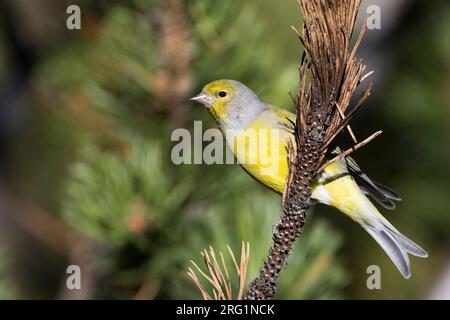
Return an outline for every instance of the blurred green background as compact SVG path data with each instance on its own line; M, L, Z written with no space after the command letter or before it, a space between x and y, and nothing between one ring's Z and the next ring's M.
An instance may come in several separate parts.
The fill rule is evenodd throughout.
M242 240L250 243L249 281L255 277L271 243L271 228L280 216L280 198L253 181L238 166L204 165L173 165L170 159L171 133L175 128L193 129L193 120L202 120L204 129L216 126L206 110L188 101L206 83L219 78L237 79L245 83L268 102L293 109L288 90L295 92L297 84L297 64L302 51L290 25L300 26L301 21L297 1L283 1L274 6L270 0L247 1L163 0L106 1L4 0L0 5L0 297L6 299L40 298L45 299L194 299L202 297L186 274L191 258L201 264L200 250L210 245L225 252L228 243L238 255ZM369 4L377 4L382 8L381 30L370 30L359 53L375 71L373 95L351 126L361 140L376 130L384 130L384 135L353 155L372 178L398 190L403 199L393 212L383 212L396 227L426 249L431 254L427 260L412 258L412 279L404 280L380 247L358 226L332 209L319 206L312 208L308 223L280 280L278 299L384 299L450 298L450 246L450 2L443 0L430 2L409 0L395 1L364 1L361 11L363 17ZM66 267L72 264L80 265L82 272L82 290L66 290ZM382 273L382 290L367 290L367 267L373 264L380 265ZM66 8L71 3L81 7L81 30L68 30ZM338 139L343 146L349 146L351 141L344 135Z

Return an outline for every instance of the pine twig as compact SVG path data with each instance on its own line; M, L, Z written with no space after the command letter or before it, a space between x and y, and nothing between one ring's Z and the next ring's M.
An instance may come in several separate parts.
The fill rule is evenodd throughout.
M353 141L356 145L358 143L357 139L350 125L347 125L347 130ZM339 103L335 103L336 107L343 121L345 118L345 116L338 104Z
M207 271L202 270L192 259L191 262L195 269L206 282L209 283L212 288L212 295L202 283L193 268L188 268L188 275L200 291L204 300L230 300L234 299L241 300L244 294L250 252L249 243L242 242L240 261L238 263L234 254L229 245L227 247L238 277L239 283L239 287L235 298L233 295L232 283L229 271L223 253L219 252L220 261L218 258L213 248L209 247L209 252L205 249L200 253L202 254Z
M182 0L165 0L160 1L162 16L158 30L159 46L160 50L158 68L152 86L155 96L156 106L159 110L168 114L172 122L175 126L180 125L185 120L187 107L184 104L190 93L192 85L192 52L190 44L191 32L191 28L190 21L185 9L186 3Z
M338 161L346 157L355 151L366 145L376 138L377 137L382 134L382 131L378 131L373 134L364 140L356 144L352 147L346 150L335 157L325 162L321 167L318 172L319 173L323 171L327 166L336 161Z

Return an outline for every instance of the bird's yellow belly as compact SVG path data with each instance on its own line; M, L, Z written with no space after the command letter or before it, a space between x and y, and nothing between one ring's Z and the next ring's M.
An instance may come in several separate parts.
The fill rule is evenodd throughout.
M342 163L337 162L329 165L324 171L320 178L316 179L312 184L311 189L313 199L321 203L337 208L354 220L360 223L365 217L365 212L373 212L373 206L359 190L353 178L347 174L345 168L342 167ZM268 174L262 170L260 165L242 165L247 172L260 182L275 191L282 194L285 188L288 171L287 152L282 158L280 155L277 171ZM322 182L324 176L333 177L340 176L336 179ZM361 210L362 207L367 210Z
M232 138L230 146L234 153L236 158L241 166L252 176L260 182L279 193L283 193L285 187L285 183L288 173L288 155L286 138L288 138L284 130L276 129L256 129L253 127L244 130Z
M250 128L241 131L230 139L231 143L230 145L240 165L252 176L257 180L268 187L279 193L283 193L288 173L288 148L287 139L293 138L289 133L282 129L262 129L255 125ZM338 179L325 185L317 180L313 183L312 188L313 198L323 203L338 207L337 200L352 196L354 182L352 178L347 176ZM326 167L323 176L334 177L347 172L345 166L340 162L335 162Z
M261 183L277 192L282 194L285 189L288 172L288 139L293 139L292 133L280 127L281 117L275 119L265 118L259 119L246 129L233 132L227 136L227 141L241 166L252 176ZM329 164L311 186L312 198L321 203L335 207L359 223L367 214L376 212L375 208L360 190L355 181L348 173L345 159Z

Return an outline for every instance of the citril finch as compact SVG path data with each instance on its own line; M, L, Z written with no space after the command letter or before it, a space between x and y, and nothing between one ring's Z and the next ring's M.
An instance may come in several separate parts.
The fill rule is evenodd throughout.
M204 105L213 116L224 135L228 145L245 171L260 182L278 193L282 194L284 190L288 173L288 139L295 143L294 135L295 115L286 110L261 101L257 95L242 83L232 80L218 80L206 85L200 94L191 99ZM395 201L401 200L397 193L391 189L375 182L362 172L356 163L351 157L330 163L317 178L312 185L312 199L324 204L333 206L359 224L374 238L385 251L405 278L409 278L411 274L408 253L423 258L428 256L426 251L402 234L391 224L386 220L368 198L368 194L383 207L389 209L395 209ZM257 143L252 143L251 138L258 139ZM335 153L340 151L336 148ZM263 139L264 134L268 136Z

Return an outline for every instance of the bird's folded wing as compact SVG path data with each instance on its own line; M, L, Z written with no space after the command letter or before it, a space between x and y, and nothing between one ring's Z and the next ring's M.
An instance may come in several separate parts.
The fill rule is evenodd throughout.
M378 203L385 208L391 210L395 209L396 206L394 201L400 201L401 198L397 192L388 187L374 181L367 176L360 168L353 158L347 156L345 159L351 175L352 175L362 191L373 198ZM279 125L290 133L295 134L295 115L285 110L281 109L283 114L280 118ZM331 152L334 154L339 154L342 152L338 146Z
M346 157L346 160L349 171L355 179L362 191L370 196L377 202L382 206L387 209L391 210L395 209L395 201L400 201L401 198L397 192L392 189L374 181L367 176L360 168L354 160L350 157Z

